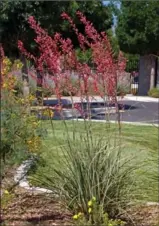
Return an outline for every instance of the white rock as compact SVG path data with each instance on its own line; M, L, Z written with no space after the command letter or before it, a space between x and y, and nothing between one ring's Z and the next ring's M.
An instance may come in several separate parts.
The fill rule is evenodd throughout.
M14 181L17 183L19 183L19 186L25 189L32 191L34 191L42 193L52 193L52 191L47 189L38 187L34 187L30 186L26 175L31 166L33 162L33 159L29 159L29 160L24 161L18 168L16 171L16 174L14 176Z

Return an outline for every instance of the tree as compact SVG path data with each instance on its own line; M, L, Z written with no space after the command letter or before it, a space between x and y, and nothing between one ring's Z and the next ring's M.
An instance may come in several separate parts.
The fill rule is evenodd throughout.
M120 49L117 36L116 35L113 31L112 29L109 29L107 32L109 39L111 43L113 54L115 58L117 58L119 54L120 50Z
M37 51L34 40L35 35L28 25L27 20L29 16L34 16L41 26L47 30L51 36L55 32L60 32L65 37L72 37L76 46L78 42L75 37L76 37L69 27L68 23L63 21L61 17L61 13L65 11L71 15L74 20L75 16L75 11L79 10L85 14L89 20L91 20L98 31L106 30L110 28L113 22L112 18L111 9L107 6L103 5L102 1L97 1L93 0L89 2L83 1L51 1L53 2L45 1L22 1L17 0L13 1L2 1L0 5L0 42L2 42L4 50L7 55L11 57L18 57L18 52L17 43L18 39L22 40L30 51L35 52ZM77 26L80 31L84 30L83 26L80 22Z
M63 37L69 37L73 40L73 44L78 48L78 41L76 35L72 32L68 23L63 21L61 17L61 13L65 11L70 14L75 19L75 14L78 9L85 14L94 24L95 28L100 31L109 29L113 23L112 18L111 9L108 7L103 5L102 1L98 1L92 0L91 2L79 1L51 1L53 2L45 1L24 1L20 1L16 0L14 1L2 1L0 7L0 43L1 41L6 55L14 58L19 57L19 52L17 46L18 39L22 41L30 52L37 56L40 55L36 42L34 41L35 37L35 33L33 31L28 25L27 21L29 16L34 16L41 26L48 30L49 35L53 36L55 32L60 32ZM24 90L29 89L28 85L28 81L27 72L26 60L24 56L20 56L21 59L24 65L23 70ZM78 22L77 26L81 33L85 32L84 31L84 26ZM37 72L38 80L39 82L42 78L39 71ZM39 95L39 91L37 91L37 95ZM40 83L38 86L41 87Z
M159 5L157 1L125 1L121 0L121 7L120 12L118 16L118 21L116 33L117 33L118 40L121 50L127 53L137 54L141 55L140 59L139 78L139 94L146 95L149 88L155 86L154 82L155 78L150 78L151 76L154 77L154 73L156 66L157 59L153 55L159 55L159 28L158 24L159 18Z
M15 58L19 57L19 52L17 46L18 40L22 40L25 45L30 52L38 55L40 54L38 50L36 42L34 41L35 35L32 29L28 25L27 21L29 16L34 16L41 26L45 28L51 36L56 32L60 32L64 37L69 37L73 40L73 44L78 48L78 41L76 36L71 30L68 23L63 21L61 17L61 13L65 11L70 14L75 19L75 13L78 9L85 14L94 24L95 28L100 31L109 29L113 23L112 18L111 9L107 6L103 5L102 1L93 0L89 2L83 1L51 1L22 1L17 0L13 1L2 1L0 7L0 43L1 41L6 55L10 57ZM23 70L23 79L28 82L28 77L26 76L27 72L26 59L22 56L20 56L22 61L24 65ZM84 31L84 27L82 23L78 23L77 28L82 32ZM24 82L25 88L23 89L27 89L27 84L28 83ZM38 76L40 81L40 75L38 71Z
M157 1L145 1L147 2L139 1L121 1L121 10L118 17L118 23L117 30L116 30L119 42L120 48L125 52L135 54L137 53L142 55L149 54L158 54L159 52L159 28L158 24L159 18L159 5Z

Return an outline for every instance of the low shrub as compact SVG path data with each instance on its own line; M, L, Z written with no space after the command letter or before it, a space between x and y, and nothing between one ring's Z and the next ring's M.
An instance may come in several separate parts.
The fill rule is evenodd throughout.
M52 97L50 96L54 95L54 91L53 88L44 88L43 86L42 90L43 96L46 97Z
M159 98L159 88L153 88L149 90L148 94L150 97Z
M62 82L61 80L60 87L62 96L75 96L77 93L77 91L79 88L78 80L73 78L71 78L67 81L63 80Z
M130 92L130 87L125 85L118 85L117 88L117 95L119 96L123 96L130 93L131 91Z

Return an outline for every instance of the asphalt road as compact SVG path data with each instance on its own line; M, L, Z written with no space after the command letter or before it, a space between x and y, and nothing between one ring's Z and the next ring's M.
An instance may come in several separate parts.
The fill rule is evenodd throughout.
M159 102L147 102L137 101L127 100L123 100L118 102L121 110L120 113L120 120L123 121L127 122L155 124L159 124ZM95 113L93 118L91 119L104 120L105 118L105 111L102 110L104 102L94 101L90 106L92 110L95 109L96 112L98 111L97 116L96 113ZM117 115L117 114L112 112L112 113L109 118L112 121L117 121L118 116ZM46 105L50 105L51 106L56 104L56 100L51 99L53 100L48 100L45 102L49 102L44 104ZM70 110L69 109L65 117L71 119L70 112L72 116L72 114ZM69 100L66 104L63 99L63 104L65 108L65 105L69 106L70 105ZM61 118L58 114L56 118L54 113L54 118L52 119L61 119ZM82 104L84 108L86 108L85 104ZM79 100L77 103L80 104Z
M159 103L149 102L128 101L120 101L119 103L123 105L123 113L121 110L120 117L121 121L132 122L148 123L153 124L159 124ZM117 114L113 114L110 116L110 120L117 120ZM103 119L106 117L103 115L98 115L98 116L93 119Z

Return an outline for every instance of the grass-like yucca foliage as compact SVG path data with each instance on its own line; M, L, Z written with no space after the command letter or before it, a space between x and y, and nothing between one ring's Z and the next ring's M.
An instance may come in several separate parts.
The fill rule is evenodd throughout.
M135 180L134 173L135 168L130 161L131 159L122 155L120 146L111 144L110 139L102 136L93 136L86 122L86 132L82 135L74 131L72 135L66 131L66 139L64 147L63 145L62 151L58 150L56 155L52 157L52 165L50 170L51 174L47 173L40 173L39 179L44 186L50 189L60 197L62 201L74 211L80 211L86 214L88 213L88 209L87 202L94 196L96 199L98 204L104 206L105 211L107 211L110 216L116 216L116 214L121 213L128 203L130 202L131 198L134 180Z

